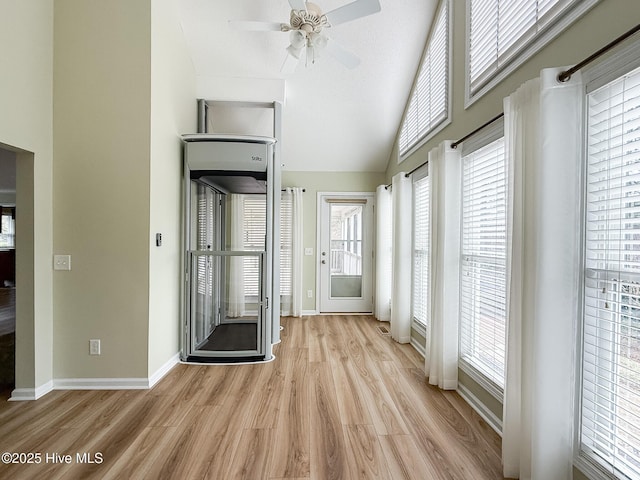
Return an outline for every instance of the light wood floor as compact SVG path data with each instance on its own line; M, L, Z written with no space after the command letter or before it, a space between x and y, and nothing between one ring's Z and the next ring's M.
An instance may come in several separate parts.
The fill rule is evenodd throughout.
M55 391L35 402L0 402L0 452L40 452L44 456L40 465L0 465L0 478L85 478L252 479L362 479L366 478L405 479L451 479L476 480L501 478L500 439L456 393L441 391L425 384L421 358L409 345L399 345L377 331L378 322L368 316L320 316L298 319L284 318L283 342L275 347L276 361L258 365L212 366L178 365L153 389L146 391ZM75 454L79 453L102 454L104 461L100 464L45 464L44 453Z

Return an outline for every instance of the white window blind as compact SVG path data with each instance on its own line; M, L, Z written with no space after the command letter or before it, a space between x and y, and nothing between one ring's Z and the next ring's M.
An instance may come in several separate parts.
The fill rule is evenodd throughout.
M4 207L0 206L0 248L15 248L15 207Z
M246 195L244 199L243 215L245 236L244 243L244 250L265 251L266 225L266 199L264 195ZM281 197L280 218L280 228L281 232L280 247L280 295L291 295L292 289L291 281L292 272L292 198L289 194ZM258 296L260 282L259 275L258 257L245 257L244 262L244 276L245 296Z
M581 450L611 473L621 478L640 478L640 68L588 95L588 154L585 251L581 406Z
M506 190L507 178L504 139L502 138L463 157L462 208L461 308L460 329L460 359L501 389L504 385L506 326Z
M468 41L470 93L475 93L516 57L522 55L524 49L528 47L532 41L575 4L580 3L575 0L470 0L468 13L469 23Z
M448 118L449 72L449 0L443 0L436 15L416 81L410 96L408 105L401 128L398 142L400 155L404 154L435 128Z
M429 226L429 203L430 181L428 175L413 181L414 208L413 213L414 236L413 241L413 271L412 294L412 321L426 328L428 333L430 304L429 293L429 247L430 243Z
M292 268L293 232L292 228L293 212L293 195L282 195L281 199L280 214L280 231L281 235L280 244L280 295L292 295Z
M243 206L244 236L243 249L250 251L265 251L266 239L266 200L264 195L245 195ZM244 290L245 296L258 296L260 285L260 272L259 257L244 257Z

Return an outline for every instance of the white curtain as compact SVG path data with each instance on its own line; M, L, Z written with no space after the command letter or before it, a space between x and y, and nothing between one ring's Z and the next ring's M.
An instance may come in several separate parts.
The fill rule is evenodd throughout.
M229 287L229 296L228 317L241 317L245 315L244 274L244 257L238 256L233 256L230 258ZM232 251L240 251L244 249L244 195L232 194L229 195L230 209L230 246Z
M375 309L374 314L377 319L381 321L389 321L391 317L392 262L392 229L393 231L391 210L392 204L392 195L391 190L384 185L377 186L376 197L376 237L375 254L376 264L375 287Z
M430 315L430 331L427 335L427 342L425 360L425 370L430 384L437 385L443 389L456 389L458 381L458 343L460 248L460 190L461 160L459 151L451 148L449 142L444 142L429 152L430 206L430 266L429 279L431 308Z
M393 217L392 266L392 285L391 318L390 322L392 338L400 343L409 343L411 336L411 276L412 268L411 264L412 254L412 184L411 179L406 177L405 172L401 172L392 177L392 209Z
M286 188L286 193L292 195L292 220L291 224L292 232L292 276L291 281L292 289L291 296L292 298L290 315L297 317L302 317L302 284L303 242L303 191L301 187Z
M534 213L535 198L533 185L537 163L539 139L539 112L540 84L539 79L534 79L521 86L514 94L504 99L504 127L508 177L507 192L507 253L506 272L507 294L506 304L508 321L505 382L503 408L503 463L505 476L512 478L529 478L531 470L531 437L533 345L534 299L536 258L531 255L525 258L525 253L531 252L534 245L536 228Z
M507 365L503 421L503 459L505 476L538 480L563 480L572 478L575 367L574 358L579 295L581 163L583 89L578 74L565 84L556 81L561 69L542 70L540 80L529 81L505 101L505 137L509 172L507 269L508 293Z

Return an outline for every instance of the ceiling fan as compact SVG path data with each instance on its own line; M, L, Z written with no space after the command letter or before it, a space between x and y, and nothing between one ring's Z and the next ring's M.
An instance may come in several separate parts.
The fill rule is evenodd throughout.
M289 0L291 11L289 23L266 22L256 21L229 21L231 25L240 30L289 32L289 40L290 44L287 48L287 54L281 69L282 73L290 73L294 70L301 58L305 58L306 64L313 63L320 53L324 50L349 69L357 67L360 62L359 58L326 35L325 29L376 13L382 9L378 0L357 0L325 13L314 3L303 0Z

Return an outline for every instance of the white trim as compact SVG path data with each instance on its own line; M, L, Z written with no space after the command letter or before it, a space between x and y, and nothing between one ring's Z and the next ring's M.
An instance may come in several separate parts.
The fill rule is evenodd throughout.
M426 349L424 345L422 345L415 340L412 335L411 340L411 344L422 357L426 357Z
M463 384L458 384L457 392L487 423L501 438L502 436L502 421L492 412L468 389Z
M29 401L36 400L40 398L48 393L54 389L54 384L52 380L40 386L35 388L17 388L13 390L9 401Z
M166 362L154 373L149 377L148 382L148 388L151 388L167 374L168 374L171 369L180 362L180 352L178 352Z
M321 314L321 310L320 306L321 300L321 269L319 268L322 258L321 252L322 248L322 237L321 233L322 223L322 205L324 197L352 197L356 199L364 199L363 205L371 204L375 208L375 192L346 192L324 191L318 191L316 194L316 278L315 301L315 315ZM374 285L375 263L375 258L373 258L373 252L375 252L375 235L370 234L372 241L371 250L372 254L370 278L371 302L372 311L363 313L368 315L373 313L373 307L375 303L375 290ZM372 207L370 223L370 229L373 230L375 225L375 214ZM343 312L325 312L326 314L339 315ZM352 315L361 312L345 312L344 314ZM366 238L366 232L363 230L363 239ZM363 269L363 282L365 277Z
M488 393L501 403L504 401L504 391L476 368L476 367L464 358L459 358L459 368L470 377Z
M626 41L621 45L610 53L610 56L590 66L587 66L580 71L587 94L634 70L640 66L640 57L637 52L640 47L640 39L634 38Z
M465 15L466 19L465 42L465 90L464 109L468 108L499 84L562 33L601 0L592 0L578 1L563 14L552 22L550 26L521 49L505 67L498 69L497 73L478 90L472 94L470 87L470 75L469 68L470 64L469 51L470 21L470 0L467 0Z
M316 310L302 310L302 316L313 316L318 315L318 311Z
M149 389L149 378L70 378L64 379L54 379L54 390L117 390L140 389Z
M430 140L439 133L446 127L452 123L452 116L449 112L448 118L441 120L443 121L429 131L420 139L408 150L404 154L400 154L398 149L398 154L397 163L400 164L412 155L422 147Z

